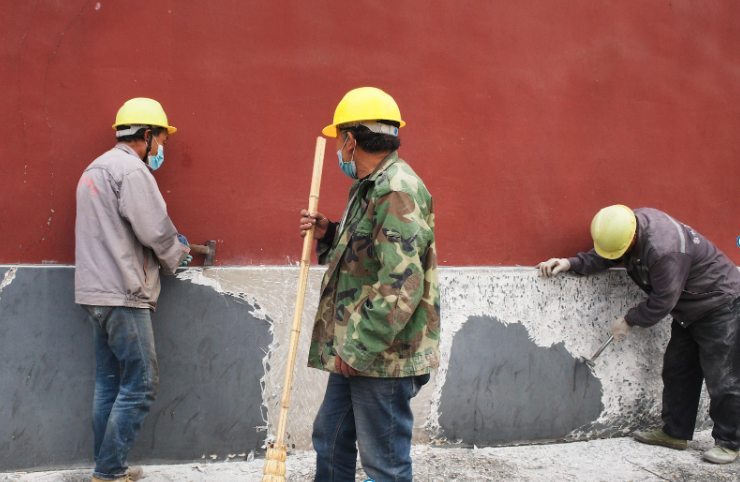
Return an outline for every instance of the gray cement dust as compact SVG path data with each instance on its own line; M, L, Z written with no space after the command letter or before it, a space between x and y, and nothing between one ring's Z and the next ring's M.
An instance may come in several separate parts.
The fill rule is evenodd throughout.
M698 432L686 451L678 451L639 444L628 437L562 444L472 449L418 445L412 447L415 480L420 482L555 481L724 481L737 480L740 473L740 461L722 467L701 461L701 452L711 447L713 442L709 431ZM260 482L264 460L259 458L250 460L173 465L146 465L144 482L225 482L229 481ZM89 482L92 471L79 469L67 471L0 474L0 482ZM316 453L309 451L299 451L288 455L287 472L287 482L308 482L313 480ZM357 481L365 481L365 475L358 463Z

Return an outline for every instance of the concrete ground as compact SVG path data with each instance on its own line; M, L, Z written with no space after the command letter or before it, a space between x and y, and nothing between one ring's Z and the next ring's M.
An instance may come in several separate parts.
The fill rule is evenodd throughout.
M642 445L629 438L620 438L562 444L475 449L454 447L414 446L412 450L415 480L422 482L525 481L731 481L740 480L740 461L724 466L711 465L701 460L701 453L714 445L709 431L698 432L686 451L677 451L666 448ZM248 457L248 460L224 462L145 466L145 482L223 482L227 481L260 482L264 460ZM0 482L85 482L90 480L91 470L77 470L19 473L0 473ZM287 464L288 472L286 480L290 482L313 481L315 452L305 451L289 454ZM364 472L358 467L357 481L365 480Z

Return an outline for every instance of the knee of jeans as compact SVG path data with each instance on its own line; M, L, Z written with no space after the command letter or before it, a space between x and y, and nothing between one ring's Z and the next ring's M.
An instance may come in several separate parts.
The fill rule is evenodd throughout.
M327 443L326 438L327 435L325 426L322 423L319 416L317 416L314 422L312 434L312 441L314 446L314 450L318 453L322 452Z

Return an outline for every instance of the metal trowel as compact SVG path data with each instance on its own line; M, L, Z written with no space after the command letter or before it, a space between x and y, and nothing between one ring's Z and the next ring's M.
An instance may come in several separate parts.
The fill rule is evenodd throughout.
M584 363L591 367L595 367L595 360L603 351L614 339L614 335L611 335L599 348L589 360L584 357L579 357L579 360Z

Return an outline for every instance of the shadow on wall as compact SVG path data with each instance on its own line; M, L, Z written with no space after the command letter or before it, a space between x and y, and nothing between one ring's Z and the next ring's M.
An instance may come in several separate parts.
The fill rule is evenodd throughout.
M492 317L471 317L454 336L447 380L454 382L454 387L444 386L440 401L440 417L441 435L452 441L462 440L465 445L485 446L524 441L539 441L563 439L572 431L596 420L603 410L601 382L593 375L588 367L567 351L562 342L547 348L538 346L531 340L525 327L520 323L504 324Z

